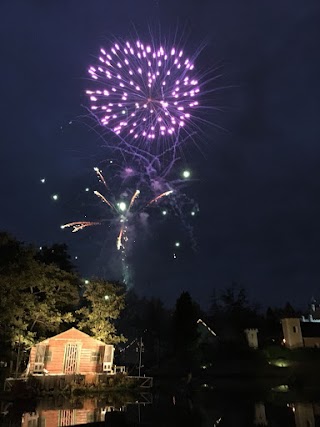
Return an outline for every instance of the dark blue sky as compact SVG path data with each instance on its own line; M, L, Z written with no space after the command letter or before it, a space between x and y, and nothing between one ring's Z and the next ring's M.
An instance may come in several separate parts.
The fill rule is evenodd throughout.
M179 230L157 226L141 239L133 256L136 287L145 294L159 296L171 304L182 290L189 290L196 299L205 304L215 288L223 288L235 280L245 285L251 297L263 304L281 304L288 300L303 307L312 295L319 297L320 262L320 167L320 56L320 5L318 0L290 0L261 2L232 0L185 0L61 1L3 0L0 5L1 80L1 141L0 228L11 232L20 239L38 244L66 241L78 257L77 265L84 274L114 275L104 258L105 249L113 243L102 238L102 231L85 231L76 235L60 230L60 224L77 218L89 201L82 190L92 178L92 167L107 156L99 140L78 119L84 111L82 107L87 66L99 48L113 36L125 37L135 31L146 35L148 24L155 27L160 21L162 34L173 33L177 25L187 32L186 48L193 48L205 39L207 43L203 64L223 64L223 76L219 84L232 86L220 93L219 100L225 111L212 119L227 131L209 130L203 142L203 153L184 151L197 179L186 191L200 203L200 214L194 222L198 251L192 254L186 236ZM172 243L177 238L184 244L176 261L172 259ZM49 197L57 191L61 198L56 204ZM39 179L44 175L48 181L42 186Z

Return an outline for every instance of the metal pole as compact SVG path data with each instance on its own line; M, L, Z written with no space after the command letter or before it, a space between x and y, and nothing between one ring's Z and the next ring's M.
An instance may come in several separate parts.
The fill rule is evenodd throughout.
M140 378L141 375L141 371L142 355L142 337L140 337L139 353L139 369L138 374Z
M19 335L18 348L17 358L16 363L15 378L19 377L18 376L18 372L20 363L21 343L21 335Z

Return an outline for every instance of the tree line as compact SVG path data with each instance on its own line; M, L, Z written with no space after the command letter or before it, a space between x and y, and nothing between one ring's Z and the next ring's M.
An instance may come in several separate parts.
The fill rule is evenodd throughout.
M74 326L94 337L109 344L118 344L122 356L130 354L130 349L136 350L139 336L143 340L145 352L144 357L145 366L160 367L165 360L166 370L171 362L174 366L178 359L180 365L186 368L212 358L217 346L217 341L224 344L237 342L237 348L245 345L244 328L259 328L259 339L266 342L280 340L280 319L285 315L299 315L288 303L284 308L268 309L266 313L261 313L259 307L250 303L244 288L234 283L228 288L213 294L209 310L204 312L187 291L179 296L173 309L166 308L160 299L140 297L134 290L127 291L123 284L99 278L83 280L76 271L65 244L55 244L49 247L37 248L19 241L4 231L0 235L0 284L1 288L0 311L0 336L2 353L9 353L18 348L27 351L34 344ZM215 333L216 337L201 323L197 323L200 317Z

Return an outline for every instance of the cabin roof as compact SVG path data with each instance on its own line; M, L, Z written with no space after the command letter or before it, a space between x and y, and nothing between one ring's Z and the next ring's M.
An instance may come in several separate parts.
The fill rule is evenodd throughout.
M103 346L107 345L107 344L94 338L87 334L81 331L74 327L71 328L63 332L48 338L47 338L36 345L48 342L51 339L57 339L55 338L61 339L65 339L67 340L68 338L72 339L79 338L80 340L85 338L88 339L88 338Z

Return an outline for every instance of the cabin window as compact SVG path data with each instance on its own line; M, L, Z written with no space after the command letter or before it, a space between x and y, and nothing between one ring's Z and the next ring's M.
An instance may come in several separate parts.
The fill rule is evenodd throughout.
M46 350L46 346L42 345L38 345L36 348L35 364L36 363L42 363L44 362L44 358Z
M296 333L297 331L296 326L293 326L293 333Z
M100 352L96 351L92 351L91 356L91 361L94 362L100 362Z
M112 346L107 346L105 347L104 362L109 363L111 363L112 357L112 350L113 350Z
M34 371L37 372L42 372L44 367L45 359L45 355L47 347L48 346L42 345L37 345L36 347L36 351L34 367Z

